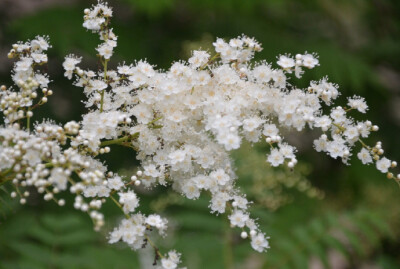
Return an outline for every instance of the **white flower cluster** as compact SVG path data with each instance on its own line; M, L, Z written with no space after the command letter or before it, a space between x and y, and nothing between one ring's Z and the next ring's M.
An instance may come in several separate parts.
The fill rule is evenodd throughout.
M145 216L139 212L139 198L134 188L140 184L149 188L166 184L189 199L198 199L203 191L211 194L209 209L216 214L228 213L231 226L240 228L242 239L250 237L251 246L257 251L262 252L269 248L268 237L261 231L249 212L249 202L235 185L236 178L228 152L240 147L243 139L254 143L264 140L271 149L265 160L272 166L286 165L292 169L297 163L296 149L283 140L280 129L293 129L300 131L306 128L321 128L322 136L313 142L316 150L326 152L333 158L340 158L347 163L356 145L361 145L361 151L356 155L365 164L375 162L377 169L399 181L400 175L395 176L388 170L397 164L382 156L383 150L380 142L371 148L361 140L379 128L368 121L356 121L349 116L350 111L366 112L367 106L362 97L348 98L348 107L333 106L328 114L324 114L325 107L331 106L339 94L338 87L325 78L304 89L297 88L289 84L290 74L301 77L304 68L313 68L319 65L318 57L312 54L283 55L279 57L276 68L266 62L250 63L255 52L261 51L261 45L252 38L241 36L226 42L219 38L214 44L216 53L213 57L206 51L194 51L190 60L175 62L168 71L157 70L145 61L121 65L114 71L107 67L117 40L110 27L111 10L106 4L100 3L90 9L86 9L83 26L99 35L103 42L97 49L103 69L95 71L82 69L78 66L82 58L68 54L63 64L66 78L75 79L74 85L82 88L87 97L86 106L90 111L78 122L69 122L62 127L48 121L36 124L30 131L30 119L33 109L45 102L52 91L46 89L49 79L34 68L48 61L43 53L49 46L46 38L39 37L27 43L15 45L9 56L18 60L14 67L13 80L20 90L14 91L3 86L0 93L1 105L6 125L0 128L0 185L10 180L17 190L12 196L20 195L21 203L25 203L27 194L19 190L25 186L35 186L46 200L54 200L62 206L65 202L57 197L59 192L68 190L76 195L74 207L89 214L94 221L97 230L105 223L100 209L107 200L112 200L126 217L110 234L109 243L123 241L136 250L150 244L155 250L160 269L177 268L181 256L173 250L164 256L149 238L154 228L163 236L167 228L167 220L156 214ZM99 155L109 153L111 145L121 145L134 149L143 169L129 179L107 171L107 167L95 158ZM36 91L40 86L44 95L35 105L32 100L37 97ZM26 129L19 123L26 117Z
M84 11L85 15L84 20L83 27L90 30L94 33L98 33L100 38L104 42L98 46L96 50L97 50L100 56L102 56L105 61L108 61L111 57L113 53L113 49L117 44L116 42L117 38L110 28L108 28L110 18L112 17L112 9L105 4L100 3L91 9L85 9Z
M3 113L5 123L11 123L26 118L30 118L34 115L30 108L32 105L32 100L38 97L37 89L42 89L44 95L39 104L47 102L47 95L51 95L53 93L47 90L48 83L50 82L47 76L39 71L37 67L47 63L48 58L45 53L47 49L51 47L48 42L48 37L37 36L35 39L27 42L14 44L12 49L7 56L10 58L18 57L18 61L14 65L12 76L12 79L20 91L12 91L12 89L7 90L5 86L3 86L0 92L0 108Z

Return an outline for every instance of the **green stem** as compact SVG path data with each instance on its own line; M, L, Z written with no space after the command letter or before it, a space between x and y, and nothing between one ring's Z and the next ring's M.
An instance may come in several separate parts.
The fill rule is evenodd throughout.
M156 118L148 123L147 125L149 125L153 124L164 117L161 116L157 118Z
M0 186L1 186L5 184L9 181L13 179L11 178L13 177L9 178L4 177L4 178L0 176Z
M362 145L363 147L369 150L371 150L369 146L365 144L365 142L363 140L359 139L358 140Z
M137 138L139 135L138 131L137 133L136 133L132 135L128 135L117 139L105 141L101 142L100 145L102 147L115 144L122 144L122 143L127 141L131 139Z
M103 112L103 108L104 98L105 90L104 88L101 92L100 108L100 112ZM109 60L105 59L104 64L102 61L104 68L104 79L107 83L107 65L108 61Z
M130 217L129 215L124 212L123 207L111 194L110 196L109 196L114 203L123 211L126 218L129 219Z
M30 117L27 117L27 129L29 133L30 131Z
M232 228L231 228L229 223L229 219L228 218L227 226L224 233L225 237L224 251L224 255L225 269L232 269L233 267L233 258L232 243L231 232Z
M207 66L211 64L220 57L220 53L216 53L207 63L200 67L200 70L204 70Z
M0 177L4 177L9 173L12 171L14 166L10 168L9 168L3 172L0 173Z
M147 234L144 235L144 236L151 246L155 251L159 257L164 258L164 257L152 240L151 240ZM126 218L128 219L131 217L123 211L123 208L121 204L111 195L109 196L111 199L121 210L122 210Z
M104 67L104 80L107 81L107 65L108 61L106 58L103 65Z
M11 168L9 168L6 170L0 173L0 186L5 184L7 182L13 179L13 175L16 173L9 174L13 171L15 163ZM46 163L45 166L47 168L51 168L55 166L51 163ZM23 171L19 171L19 173L25 173L25 170L21 170ZM10 176L12 177L8 178L6 178Z
M151 246L156 251L158 256L162 258L164 258L164 256L162 254L152 241L146 233L145 235L144 235L147 240Z
M331 124L335 126L342 132L346 131L346 129L342 126L335 123L333 123Z
M158 248L154 243L149 237L146 233L144 236L145 237L147 241L155 251L159 257L164 258L163 254L160 252ZM131 217L123 211L123 209L122 205L111 195L109 196L114 203L124 212L125 217L128 219Z
M103 112L103 108L104 96L105 90L103 89L100 94L101 94L100 107L100 112Z

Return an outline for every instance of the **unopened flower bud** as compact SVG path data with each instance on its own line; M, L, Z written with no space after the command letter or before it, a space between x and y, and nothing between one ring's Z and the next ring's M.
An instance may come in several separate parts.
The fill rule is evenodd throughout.
M241 237L242 239L246 239L248 236L247 232L243 231L242 233L241 231Z

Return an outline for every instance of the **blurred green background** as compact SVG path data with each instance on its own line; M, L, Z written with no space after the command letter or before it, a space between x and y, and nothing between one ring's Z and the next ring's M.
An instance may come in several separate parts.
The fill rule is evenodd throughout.
M298 148L300 162L294 171L270 168L265 161L266 145L245 145L233 155L238 170L239 184L254 202L252 214L258 218L263 230L270 236L271 249L266 253L260 254L253 251L248 241L239 239L240 230L229 229L225 216L214 216L209 213L207 197L194 201L188 201L164 188L140 192L143 212L157 211L170 219L170 230L167 239L156 239L162 250L174 248L183 253L184 264L191 268L331 268L335 269L356 268L400 268L400 190L395 182L388 180L373 167L365 167L356 159L350 167L312 150L312 140L316 133L309 131L302 134L288 133L284 137ZM365 119L369 119L380 126L380 132L371 136L370 144L382 140L388 158L400 161L400 0L321 0L317 1L263 0L122 0L108 2L114 9L113 27L119 41L111 67L122 61L129 63L145 58L159 68L167 69L171 62L190 57L190 50L200 48L212 50L211 44L216 37L232 38L244 33L255 38L262 43L264 50L255 57L274 63L278 54L313 52L319 53L321 66L308 72L296 85L305 86L311 80L317 80L327 75L331 81L339 84L343 94L338 103L344 104L346 96L358 95L365 96L370 107ZM136 253L121 245L111 246L106 243L106 234L118 220L119 215L112 205L106 205L105 210L108 221L102 232L94 233L89 217L72 209L71 197L66 197L68 204L63 208L45 202L37 195L32 195L25 206L20 206L9 198L10 189L2 188L0 196L0 268L152 268L153 252L145 249ZM65 54L74 53L84 56L83 67L97 69L94 47L98 44L97 37L82 28L83 9L91 5L93 1L65 0L0 0L0 82L10 86L9 77L13 62L5 57L14 42L45 34L50 36L53 47L50 51L49 72L54 93L48 105L35 114L38 118L52 118L61 123L70 120L80 120L80 115L86 111L80 100L85 96L64 77L61 65ZM111 169L127 175L136 169L135 153L114 147L108 159Z

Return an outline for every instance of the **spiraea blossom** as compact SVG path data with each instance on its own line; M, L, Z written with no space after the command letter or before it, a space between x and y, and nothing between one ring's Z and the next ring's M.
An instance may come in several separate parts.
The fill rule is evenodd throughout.
M83 70L79 66L83 58L71 54L66 56L63 65L67 77L86 94L87 112L79 122L71 121L62 126L49 120L32 122L33 110L47 102L53 91L47 88L51 80L39 68L47 62L46 50L50 48L48 37L38 37L28 42L15 44L8 56L16 59L12 75L15 87L0 86L0 109L4 116L4 126L0 126L0 184L10 183L17 190L11 194L25 204L28 193L22 190L27 187L35 187L45 200L53 200L61 206L65 204L62 194L68 191L75 195L74 208L87 213L93 221L96 230L100 230L105 222L101 209L105 201L112 201L125 218L109 233L109 243L122 241L135 250L149 245L155 249L157 266L166 269L176 268L181 260L180 254L173 250L165 254L158 249L151 238L156 231L163 237L167 231L168 220L157 214L143 215L140 211L140 198L135 188L140 185L150 188L160 185L167 186L189 199L196 199L205 193L211 195L209 206L211 213L227 215L232 227L240 227L242 239L247 239L255 251L262 252L269 248L268 236L261 230L249 212L250 202L235 184L237 179L229 152L240 147L244 140L263 143L270 148L265 160L273 167L284 165L293 168L297 164L296 148L288 144L282 135L282 130L302 131L307 128L321 130L321 136L313 142L315 149L347 164L354 153L364 164L375 163L377 170L400 182L400 175L394 176L390 170L398 165L383 156L382 142L378 142L375 146L369 146L362 140L379 129L369 121L355 121L350 114L354 112L366 113L368 106L362 97L350 97L346 106L338 106L334 103L339 94L338 86L326 78L310 82L310 86L304 89L294 87L290 80L302 77L303 71L320 65L316 54L280 55L276 63L252 62L253 55L263 49L255 39L243 35L228 41L219 38L213 43L216 53L198 50L193 52L190 59L173 63L170 69L163 71L143 60L130 64L122 63L114 71L107 67L117 43L117 37L110 26L112 9L104 3L99 3L90 9L85 9L83 27L98 35L102 43L95 49L103 68L99 70ZM109 153L113 145L122 145L134 150L142 168L129 179L110 171L97 157Z

